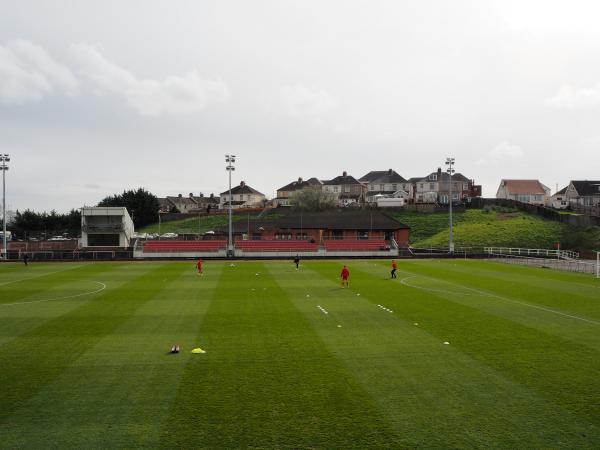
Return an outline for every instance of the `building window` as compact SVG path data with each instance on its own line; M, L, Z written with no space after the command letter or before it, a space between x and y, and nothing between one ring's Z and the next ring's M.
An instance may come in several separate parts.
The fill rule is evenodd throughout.
M392 189L393 191L397 191L397 184L392 184Z
M430 180L435 181L437 180L437 174L434 174L430 175Z
M380 184L379 186L379 190L382 191L386 190L385 189L385 185L384 184Z
M350 192L350 188L349 186L345 186L344 188L344 192Z
M296 240L308 240L308 234L304 233L297 233L296 236Z
M333 189L333 191L337 193L338 191L338 186L334 186Z
M367 240L369 237L369 233L368 231L360 230L358 231L357 232L357 239L362 240Z
M279 234L275 234L275 239L278 240L291 240L292 238L292 237L291 233L277 233Z
M420 189L423 189L424 188L424 184L422 183L420 183L419 186Z
M433 191L435 190L435 185L434 183L430 183L429 186L430 190Z

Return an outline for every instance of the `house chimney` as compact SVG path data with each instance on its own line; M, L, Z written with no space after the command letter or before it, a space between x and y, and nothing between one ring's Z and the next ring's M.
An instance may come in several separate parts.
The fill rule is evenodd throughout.
M343 175L342 173L343 177L345 177L347 176L347 172L345 171L343 171Z
M437 171L438 179L441 179L441 175L442 171L440 167L439 166Z
M300 185L303 181L302 177L299 177L298 180L298 182Z
M390 168L388 171L388 175L390 175L391 177L393 170Z
M189 197L192 198L193 198L194 194L193 196L193 193L189 193Z
M210 196L211 199L214 198L214 193L211 193Z
M241 187L244 187L245 185L245 181L241 181L240 184Z
M180 192L178 195L179 198L182 198L182 194Z

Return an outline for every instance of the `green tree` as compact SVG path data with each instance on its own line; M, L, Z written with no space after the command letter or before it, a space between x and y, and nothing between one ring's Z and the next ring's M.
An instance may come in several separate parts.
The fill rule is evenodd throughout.
M335 208L337 203L337 200L334 194L323 191L319 186L305 188L299 191L294 192L290 198L290 203L294 209L305 211L322 211Z
M126 207L130 215L133 219L136 228L141 227L156 222L159 208L158 197L142 188L136 190L131 190L125 191L121 194L116 194L105 198L96 206L120 207Z

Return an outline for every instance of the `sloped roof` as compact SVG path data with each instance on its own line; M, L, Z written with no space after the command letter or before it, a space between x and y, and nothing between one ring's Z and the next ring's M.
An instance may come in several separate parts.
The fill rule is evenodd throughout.
M503 183L508 193L513 195L516 194L542 194L542 195L546 193L545 189L548 189L538 180L523 180L507 179L503 179L501 183Z
M241 182L240 185L236 186L232 188L231 193L232 195L245 194L250 194L265 195L260 192L252 188L243 182ZM229 190L223 192L219 195L222 195L229 194Z
M167 196L167 200L173 203L186 204L196 205L196 202L190 198L182 196L183 197L175 196Z
M560 195L565 194L566 190L567 190L568 186L556 192L554 195Z
M372 171L368 173L359 179L359 181L370 183L378 183L382 184L387 183L403 183L408 180L405 179L395 171L391 169L384 171Z
M576 180L572 180L571 182L577 191L578 195L582 196L599 195L600 191L598 186L600 186L600 181Z
M313 177L307 180L303 180L300 178L296 181L292 182L285 186L276 190L280 191L291 191L300 190L307 187L316 186L321 186L323 183L315 177Z
M362 185L362 183L355 179L353 176L345 174L334 178L334 179L322 182L324 183L322 184L329 185Z
M252 232L266 230L295 229L366 230L378 230L393 231L401 229L409 229L410 227L378 211L359 211L347 209L323 212L303 213L293 212L277 218L269 220L268 216L262 219L253 219L249 221L239 221L232 224L234 232L241 233L245 232L249 229ZM226 231L228 227L219 227L218 231Z
M220 198L216 196L211 197L209 196L193 196L194 201L198 203L199 204L209 204L213 203L214 204L218 204L220 200Z
M442 172L440 173L436 171L431 173L425 177L415 180L418 182L434 182L439 181L448 182L450 175L446 172ZM454 173L452 176L452 181L459 182L469 182L469 179L460 173ZM431 177L433 175L439 176L436 180L432 180Z

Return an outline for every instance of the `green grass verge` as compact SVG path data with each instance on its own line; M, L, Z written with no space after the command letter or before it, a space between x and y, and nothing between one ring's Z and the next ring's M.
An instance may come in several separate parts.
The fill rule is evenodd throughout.
M388 280L389 261L350 261L350 290L339 286L340 261L305 261L298 272L290 262L206 262L204 277L195 275L193 262L167 262L0 265L0 403L0 448L595 448L600 440L600 305L597 301L600 283L590 276L477 261L448 260L401 261L398 280ZM183 353L168 355L171 344L180 343ZM190 354L193 347L202 347L206 354Z

